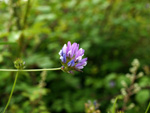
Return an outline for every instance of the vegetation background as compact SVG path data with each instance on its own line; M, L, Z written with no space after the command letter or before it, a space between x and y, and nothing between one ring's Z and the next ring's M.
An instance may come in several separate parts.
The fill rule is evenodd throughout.
M64 44L70 41L79 43L81 48L85 49L85 57L88 57L88 65L83 69L84 73L77 72L73 75L68 74L61 71L35 72L25 72L20 74L16 85L12 100L6 113L84 113L84 104L89 100L96 100L100 105L99 109L104 113L106 113L112 106L111 100L121 93L120 89L123 87L121 83L122 79L128 81L125 75L129 72L130 65L133 59L135 58L139 59L141 66L139 70L144 72L145 76L136 81L142 89L131 97L127 104L127 105L134 104L135 106L126 110L126 113L144 113L150 99L149 87L150 87L150 42L150 1L146 0L0 0L0 67L9 69L14 68L13 61L21 57L26 63L26 69L60 67L61 65L58 53ZM0 72L0 112L2 112L8 100L14 80L15 72ZM124 101L122 100L118 100L118 110L122 108Z

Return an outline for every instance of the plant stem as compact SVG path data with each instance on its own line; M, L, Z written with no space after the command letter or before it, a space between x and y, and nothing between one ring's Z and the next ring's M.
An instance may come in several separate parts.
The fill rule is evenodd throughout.
M37 71L50 71L57 70L61 70L61 66L60 68L56 68L44 69L28 69L20 70L19 71L23 72L27 72L26 71L28 72ZM16 72L19 70L16 69L0 69L0 71L7 71Z
M12 69L0 69L0 71L9 71L13 72L11 71L18 72L16 74L14 83L12 88L11 93L9 97L9 99L5 108L3 112L4 113L5 113L11 100L13 93L17 80L19 73L20 72L24 71L22 72L29 71L27 72L36 71L48 71L52 70L50 71L55 70L61 70L61 66L60 68L56 68L46 69L28 69L24 70Z
M118 98L117 96L113 105L112 113L115 113L116 111L116 105Z
M145 112L146 113L148 113L148 111L150 107L150 101L148 105L148 106Z
M16 83L19 73L19 70L16 74L14 83L12 88L11 93L9 97L9 99L5 108L3 112L4 113L6 112L4 111L6 111L9 104L11 100L13 93Z
M26 7L25 14L23 22L23 30L25 28L27 21L27 19L30 7L30 0L28 0L27 3Z

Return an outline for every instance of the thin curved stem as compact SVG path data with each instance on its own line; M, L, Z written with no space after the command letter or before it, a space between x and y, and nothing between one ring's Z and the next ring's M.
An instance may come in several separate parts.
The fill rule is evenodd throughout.
M145 112L146 113L148 113L148 111L150 107L150 101L148 105L148 106Z
M13 72L11 71L18 72L16 74L14 83L12 88L11 93L8 100L7 104L3 112L4 113L5 113L8 107L12 97L14 90L17 80L19 73L19 72L23 72L28 71L26 72L39 71L48 71L57 70L61 70L61 66L60 68L56 68L46 69L28 69L24 70L12 69L0 69L0 71L7 71L7 72L9 71Z
M3 112L4 113L6 112L4 111L6 111L9 104L11 100L13 93L16 83L19 73L19 70L16 74L14 83L12 88L11 93L9 97L9 99L5 108Z
M61 70L61 66L60 68L56 68L44 69L28 69L20 70L19 71L23 72L27 72L38 71L50 71L57 70ZM0 71L6 71L17 72L18 70L16 69L0 69Z

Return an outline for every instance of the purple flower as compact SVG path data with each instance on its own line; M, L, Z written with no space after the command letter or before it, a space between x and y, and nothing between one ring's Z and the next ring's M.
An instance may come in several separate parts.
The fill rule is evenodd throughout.
M75 43L72 44L72 46L70 41L66 44L68 45L64 44L64 45L62 49L61 49L59 53L61 61L63 66L62 65L62 70L66 72L71 73L74 71L72 70L81 71L81 68L82 70L85 65L86 67L87 62L87 58L83 58L82 60L82 58L84 54L84 49L80 48L79 50L79 44Z

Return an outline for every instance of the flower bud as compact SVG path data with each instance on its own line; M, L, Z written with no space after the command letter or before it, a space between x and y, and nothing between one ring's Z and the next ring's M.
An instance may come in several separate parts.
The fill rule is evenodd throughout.
M25 62L21 59L18 58L15 62L14 60L14 64L15 68L20 69L24 69L25 67Z

